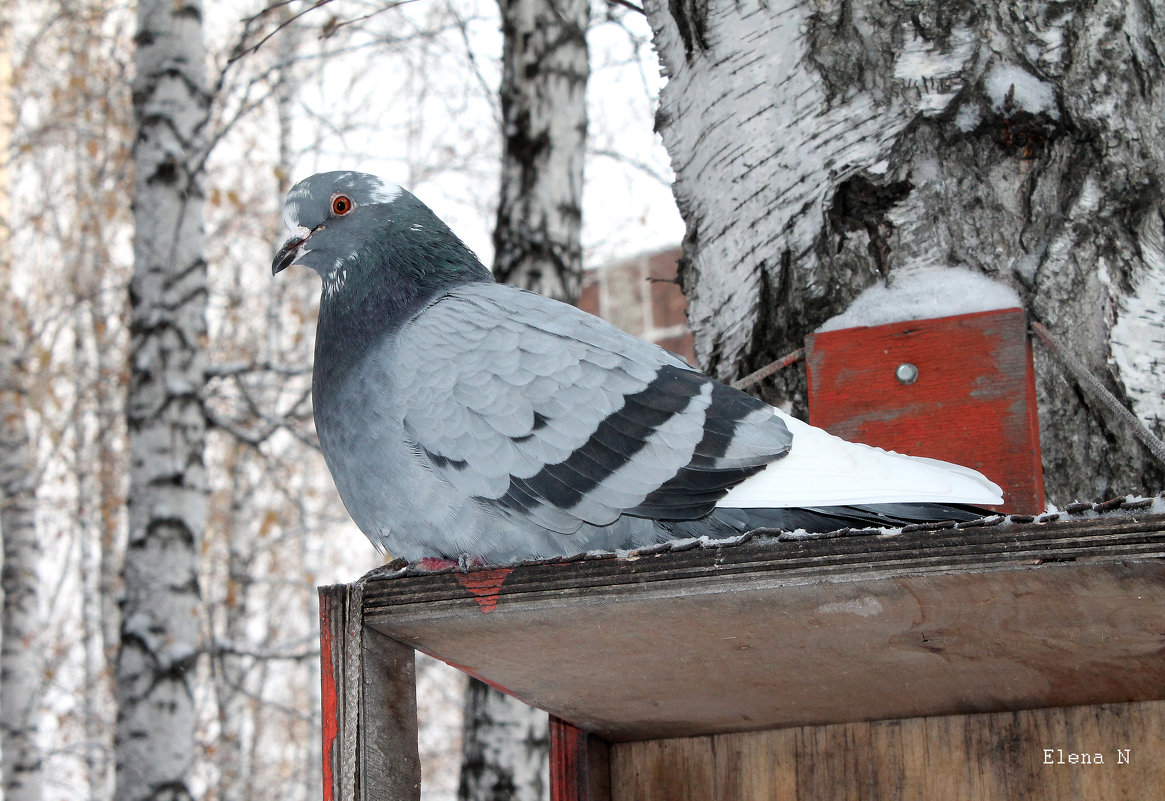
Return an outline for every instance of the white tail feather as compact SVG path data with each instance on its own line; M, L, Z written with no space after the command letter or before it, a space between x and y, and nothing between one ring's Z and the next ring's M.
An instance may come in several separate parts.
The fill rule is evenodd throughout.
M934 459L908 456L839 438L774 409L794 435L790 453L733 488L717 505L732 508L774 508L912 502L960 503L988 505L1002 504L1002 490L976 470Z

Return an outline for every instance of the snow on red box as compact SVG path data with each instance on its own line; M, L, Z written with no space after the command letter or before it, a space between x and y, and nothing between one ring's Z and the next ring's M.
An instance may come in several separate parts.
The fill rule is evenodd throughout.
M940 459L976 468L1004 488L1004 511L1036 515L1044 510L1043 487L1033 365L1024 310L1016 308L815 333L806 338L810 422L838 436L903 453Z

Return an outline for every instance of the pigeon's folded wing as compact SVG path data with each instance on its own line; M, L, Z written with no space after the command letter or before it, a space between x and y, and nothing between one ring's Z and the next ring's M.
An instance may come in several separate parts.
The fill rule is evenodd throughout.
M511 516L524 517L552 530L569 534L585 523L605 526L624 513L661 519L694 519L707 514L731 487L787 452L793 437L768 405L706 378L674 356L574 308L512 287L484 282L464 285L445 295L405 326L396 345L393 370L404 413L405 431L417 453L458 492Z

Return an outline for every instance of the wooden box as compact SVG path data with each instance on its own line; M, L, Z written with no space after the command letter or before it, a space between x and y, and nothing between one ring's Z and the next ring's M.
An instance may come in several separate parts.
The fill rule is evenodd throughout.
M810 422L841 437L904 453L941 459L976 468L1004 488L1004 511L1037 515L1045 509L1033 364L1025 314L1022 309L1007 309L941 318L838 330L808 336L806 342Z

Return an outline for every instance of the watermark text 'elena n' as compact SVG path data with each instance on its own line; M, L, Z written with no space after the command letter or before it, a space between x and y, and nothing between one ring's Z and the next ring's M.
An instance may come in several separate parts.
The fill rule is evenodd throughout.
M1043 765L1092 765L1115 764L1119 765L1131 763L1131 748L1117 749L1107 757L1103 752L1083 752L1067 751L1057 748L1044 748L1043 753Z

